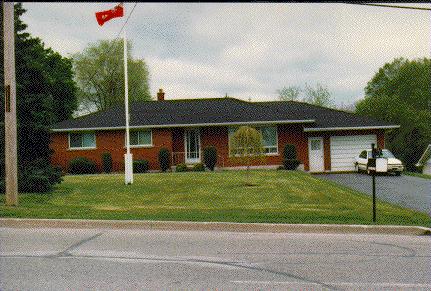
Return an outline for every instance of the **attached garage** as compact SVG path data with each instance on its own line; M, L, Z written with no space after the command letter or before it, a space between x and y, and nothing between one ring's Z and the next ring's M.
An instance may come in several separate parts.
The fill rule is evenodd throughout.
M331 136L330 139L331 171L355 171L354 161L356 156L359 155L362 150L371 148L371 144L374 143L377 147L377 137L374 133L373 135L360 135L338 136Z

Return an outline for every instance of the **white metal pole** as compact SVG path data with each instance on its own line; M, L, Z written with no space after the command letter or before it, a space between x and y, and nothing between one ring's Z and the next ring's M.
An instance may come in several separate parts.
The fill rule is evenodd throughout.
M124 62L124 68L125 90L125 107L126 129L126 144L127 152L125 155L125 184L133 184L133 162L132 155L130 152L130 146L129 123L129 115L128 92L128 80L127 51L126 28L125 24L123 34L123 40Z
M18 206L18 190L17 167L17 133L16 110L16 90L15 67L15 51L14 28L14 2L3 2L4 39L4 68L5 102L5 189L5 204L9 206Z

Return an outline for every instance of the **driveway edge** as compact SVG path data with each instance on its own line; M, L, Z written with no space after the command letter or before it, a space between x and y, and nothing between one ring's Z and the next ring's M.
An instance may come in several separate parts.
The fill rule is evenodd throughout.
M286 233L316 233L349 234L380 234L403 235L423 235L431 233L431 228L416 226L375 225L350 225L328 224L282 224L260 223L242 223L220 222L198 222L176 221L160 221L138 220L94 220L72 219L32 219L10 218L0 218L0 227L21 228L52 228L93 229L97 228L106 229L141 229L164 230L189 231L215 231L238 232Z

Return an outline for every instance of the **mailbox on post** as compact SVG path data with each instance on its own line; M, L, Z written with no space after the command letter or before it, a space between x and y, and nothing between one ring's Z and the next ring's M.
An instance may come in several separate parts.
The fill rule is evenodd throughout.
M376 173L386 173L388 170L388 160L386 158L380 157L375 159L375 169Z
M375 144L371 144L372 153L372 157L368 160L368 165L367 165L369 170L372 175L372 183L373 205L373 221L375 224L376 220L376 177L375 179L376 173L387 172L387 159L383 157L381 149L377 149L375 148Z
M376 149L372 143L372 158L369 158L367 163L368 169L371 173L386 173L388 170L388 162L387 158L384 158L382 154L382 150L380 149Z

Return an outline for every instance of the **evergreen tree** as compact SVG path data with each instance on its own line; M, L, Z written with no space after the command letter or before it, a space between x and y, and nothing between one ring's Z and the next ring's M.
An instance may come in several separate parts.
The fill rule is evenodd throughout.
M26 11L19 2L15 7L15 41L17 108L18 154L19 187L21 191L28 191L43 192L49 190L53 184L60 182L58 170L54 170L50 164L51 151L49 147L50 139L49 126L55 122L71 118L73 111L77 108L76 91L76 85L73 79L72 64L71 60L63 57L49 48L45 48L43 43L39 38L35 38L25 31L27 26L20 18ZM0 110L1 131L0 138L0 168L4 166L4 85L1 81L0 100L2 110ZM3 5L0 9L1 20L0 33L0 50L3 52ZM3 53L0 59L0 79L4 80L4 62ZM3 167L0 173L4 178Z

